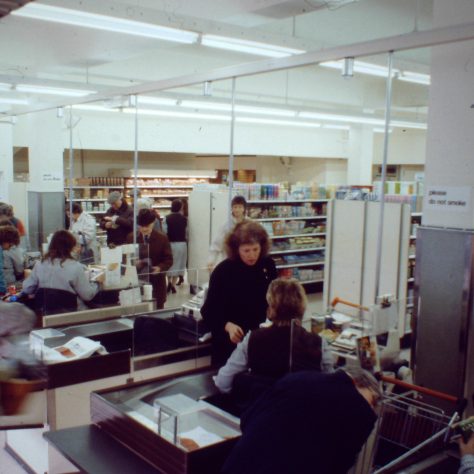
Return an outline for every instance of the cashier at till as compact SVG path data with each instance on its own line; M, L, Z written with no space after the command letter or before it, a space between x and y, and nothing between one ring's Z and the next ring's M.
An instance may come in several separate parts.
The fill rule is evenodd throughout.
M270 240L266 231L260 224L251 221L237 224L232 232L227 235L225 242L228 259L219 263L211 274L208 293L205 303L201 309L201 313L212 334L211 362L216 369L223 366L235 348L249 330L257 329L261 323L265 321L268 304L266 298L267 289L272 280L276 278L276 268L273 259L268 255L270 244Z
M51 240L48 251L41 261L36 263L30 275L24 280L22 293L34 297L35 293L41 288L60 290L77 295L78 309L86 309L87 307L84 302L90 301L95 296L99 289L99 282L103 281L104 275L97 277L97 282L90 282L84 270L84 266L73 257L73 252L77 246L76 238L69 231L63 230L56 231Z

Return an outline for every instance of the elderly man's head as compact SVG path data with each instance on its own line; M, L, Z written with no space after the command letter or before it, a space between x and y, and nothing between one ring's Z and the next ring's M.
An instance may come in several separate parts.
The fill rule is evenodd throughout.
M122 206L122 195L119 191L114 191L109 194L108 198L108 202L111 206L112 207L117 210Z

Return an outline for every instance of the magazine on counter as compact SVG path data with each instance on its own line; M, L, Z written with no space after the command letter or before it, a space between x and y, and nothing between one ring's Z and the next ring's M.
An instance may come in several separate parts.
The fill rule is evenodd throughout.
M52 348L44 346L43 349L43 359L46 363L63 362L86 358L97 352L100 354L106 354L107 352L103 346L99 342L83 337L79 336L73 338L63 345Z

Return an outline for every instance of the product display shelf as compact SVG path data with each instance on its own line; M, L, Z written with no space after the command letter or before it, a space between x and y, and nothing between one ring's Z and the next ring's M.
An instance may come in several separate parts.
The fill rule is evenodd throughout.
M124 182L122 178L99 177L92 177L88 178L78 178L74 179L72 188L73 198L70 200L70 194L71 188L66 182L65 189L65 194L67 206L70 202L79 203L84 211L94 216L98 219L106 212L109 206L107 202L108 194L113 191L119 191L123 193L124 189Z
M290 234L274 235L270 235L270 236L272 240L281 239L291 238L295 237L316 236L324 236L327 234L324 232L319 232L315 233L302 233Z
M135 184L136 182L136 189L140 191L140 197L153 200L152 208L156 209L169 210L173 199L179 199L187 201L190 192L196 184L204 184L209 183L209 177L193 176L162 176L158 175L146 176L142 175L138 177L136 181L131 177L125 177L125 194L129 201L133 202Z
M321 262L316 261L313 261L309 262L296 262L292 264L275 265L277 269L281 269L297 267L308 267L316 265L324 266L324 261L319 261Z
M422 212L412 212L410 222L409 251L408 260L407 298L405 324L405 334L409 334L411 331L411 320L413 317L414 304L413 303L414 283L415 279L416 255L417 227L421 224Z
M326 207L329 199L274 199L248 200L248 216L265 227L270 237L274 242L270 255L274 258L279 276L295 278L305 285L314 285L313 291L319 289L324 279L326 223Z
M312 203L316 202L319 203L325 203L329 202L329 199L290 199L286 200L280 199L276 199L274 200L248 200L247 203L248 205L261 204L266 204L270 205L275 204L275 205L288 204Z
M319 219L324 220L326 219L326 216L316 215L312 216L303 216L281 217L261 218L257 218L253 219L256 221L263 222L277 221L304 220L315 220Z
M191 185L137 185L136 188L139 189L191 189L194 187ZM132 185L128 185L127 184L126 189L132 189L135 187Z
M272 250L269 255L278 254L288 254L300 252L310 251L314 251L325 250L325 247L314 247L310 248L296 248L284 250Z

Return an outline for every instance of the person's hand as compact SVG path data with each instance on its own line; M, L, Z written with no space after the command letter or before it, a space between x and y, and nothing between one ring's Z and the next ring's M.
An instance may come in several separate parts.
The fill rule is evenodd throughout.
M31 269L25 269L24 272L24 277L25 279L29 277L31 275L32 271Z
M241 327L231 322L227 322L225 326L225 330L228 334L231 341L235 344L239 343L242 339L244 335L244 332Z
M112 217L108 216L104 216L104 218L102 218L106 221L110 221L108 222L112 221Z
M461 456L463 456L469 454L474 455L474 437L472 434L467 442L464 442L463 438L461 437L458 442L459 444L460 452Z
M105 280L105 273L100 273L95 279L95 281L99 283L103 283Z
M161 270L159 266L152 266L151 269L151 273L157 274L155 273L160 273Z
M105 228L108 229L112 228L113 223L110 220L105 223Z
M212 272L214 268L214 264L210 263L207 266L207 268L210 274L211 272L212 274Z

